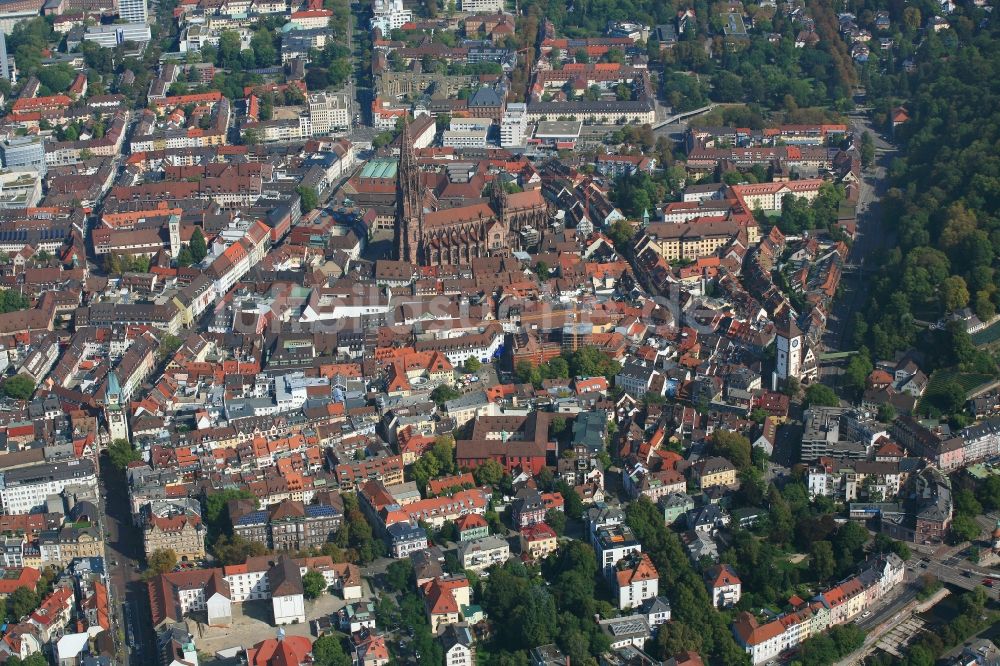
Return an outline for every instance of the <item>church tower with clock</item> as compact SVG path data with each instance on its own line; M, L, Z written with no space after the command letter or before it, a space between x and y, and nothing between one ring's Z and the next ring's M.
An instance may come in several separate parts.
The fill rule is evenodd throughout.
M785 382L790 378L800 379L802 374L804 335L797 325L791 313L787 310L776 320L776 376L779 381Z

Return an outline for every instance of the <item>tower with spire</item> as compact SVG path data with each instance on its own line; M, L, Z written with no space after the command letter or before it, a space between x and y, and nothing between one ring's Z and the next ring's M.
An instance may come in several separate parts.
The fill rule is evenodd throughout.
M104 405L104 414L111 441L122 439L129 440L128 424L126 414L122 404L121 395L122 390L116 371L112 370L107 376Z
M397 258L415 265L419 263L420 245L423 235L422 225L423 213L419 170L417 166L408 117L404 119L400 145L400 156L397 172L397 210L395 228Z
M498 219L506 222L506 215L508 208L508 194L504 185L499 176L492 181L490 189L491 206L495 212Z

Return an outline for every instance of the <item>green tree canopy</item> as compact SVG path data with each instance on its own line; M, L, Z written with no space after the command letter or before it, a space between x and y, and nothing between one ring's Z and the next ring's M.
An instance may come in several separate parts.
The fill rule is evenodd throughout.
M127 439L116 439L108 446L107 451L111 463L118 471L123 471L129 463L142 460L142 456L132 445Z
M497 461L490 459L483 463L472 472L478 485L484 485L495 486L499 484L504 475L504 469Z
M342 643L339 637L334 634L321 635L313 644L312 650L315 666L351 666L352 660L345 651Z
M319 203L319 198L315 188L301 185L296 188L296 192L300 195L300 207L303 214L311 211L318 207Z
M727 458L739 470L747 470L751 465L751 444L748 438L736 432L722 429L715 429L711 436L711 449L713 454Z
M18 588L6 599L8 615L11 619L18 620L26 616L37 608L41 600L35 590L23 586Z
M7 379L3 383L2 388L4 395L10 398L24 400L30 399L34 392L35 388L35 382L29 377L25 375L16 375Z
M555 531L558 536L562 536L564 534L566 525L566 516L563 512L556 509L549 509L545 515L545 522Z
M207 255L207 246L206 239L202 231L201 227L195 227L190 240L189 247L192 259L194 263L200 263Z
M819 383L813 383L806 388L804 406L839 406L839 400L833 390L827 386Z
M434 389L431 393L431 400L440 406L443 406L445 402L456 399L461 396L460 392L451 386L446 384L441 384Z
M309 570L302 577L303 590L305 598L310 599L315 599L322 595L327 587L326 580L320 572L313 570Z
M147 558L148 571L151 575L155 575L170 572L177 566L178 560L176 552L171 549L156 549Z

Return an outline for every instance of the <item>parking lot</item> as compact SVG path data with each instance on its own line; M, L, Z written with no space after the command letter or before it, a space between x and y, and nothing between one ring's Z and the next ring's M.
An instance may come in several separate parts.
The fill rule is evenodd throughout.
M218 651L236 647L251 647L259 642L277 636L277 628L272 625L272 610L270 601L251 601L232 605L232 625L227 627L210 627L193 619L187 619L189 630L195 637L199 652L215 655ZM306 617L310 620L326 616L338 611L348 603L332 594L325 594L314 600L305 602ZM282 627L286 635L304 636L314 639L310 632L309 621L303 623L286 625ZM367 584L363 588L369 590ZM215 664L209 660L207 664Z
M463 392L467 392L481 389L499 384L496 371L494 364L482 364L478 371L470 375L465 373L462 368L456 369L457 377L457 381L456 388Z
M897 658L902 658L906 651L906 647L915 641L924 630L925 623L919 616L913 615L890 630L876 643L878 648Z

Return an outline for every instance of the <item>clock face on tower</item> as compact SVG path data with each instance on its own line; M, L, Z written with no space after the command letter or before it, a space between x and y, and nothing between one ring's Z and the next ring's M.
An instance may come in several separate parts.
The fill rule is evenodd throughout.
M800 339L796 338L791 340L791 346L793 349L798 347L799 343L799 340Z

